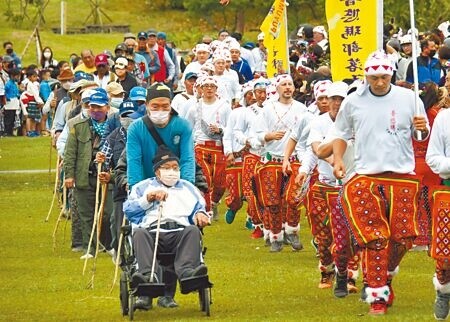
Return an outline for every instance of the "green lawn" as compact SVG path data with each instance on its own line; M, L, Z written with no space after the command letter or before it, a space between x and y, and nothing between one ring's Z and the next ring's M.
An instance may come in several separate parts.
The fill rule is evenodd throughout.
M44 222L51 200L53 186L47 173L35 174L6 174L0 172L0 208L1 212L0 231L0 287L3 299L0 308L0 321L126 321L121 316L117 288L109 295L114 269L109 255L101 254L98 260L94 291L85 288L90 278L90 272L82 276L83 263L79 258L79 254L70 252L70 223L60 225L57 250L53 251L52 233L58 210L54 210L48 223ZM351 295L345 299L333 298L331 290L318 290L319 275L317 268L317 260L309 243L310 237L306 220L302 220L302 238L306 249L296 254L286 247L281 253L272 254L263 246L261 240L250 240L248 231L244 229L244 213L240 212L232 225L228 225L222 220L205 229L205 244L208 249L206 257L210 278L214 284L210 320L237 321L374 321L372 317L367 316L368 305L358 301L359 295ZM413 252L407 255L401 266L400 274L394 281L396 301L385 317L379 317L376 321L433 321L434 293L432 279L434 263L424 252L418 253ZM48 138L0 138L0 170L17 169L48 169ZM180 305L177 309L166 309L156 308L148 312L136 312L135 320L184 321L206 320L198 309L197 296L193 294L185 295L177 294L176 298Z

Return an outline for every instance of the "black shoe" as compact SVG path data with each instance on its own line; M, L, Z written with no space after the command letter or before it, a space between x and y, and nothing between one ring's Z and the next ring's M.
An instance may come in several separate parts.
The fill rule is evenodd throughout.
M171 296L163 296L158 298L157 304L159 307L168 308L173 308L178 307L178 305Z
M146 296L139 296L136 301L135 304L135 309L148 310L152 308L152 300L150 297Z
M131 280L131 284L133 287L137 287L140 284L149 283L149 277L141 273L137 272L136 272L132 275Z
M187 269L181 274L181 278L179 279L184 279L193 277L202 276L207 274L207 268L204 264L200 264L199 266L194 269Z
M347 296L348 295L347 282L347 274L341 275L339 274L340 273L336 274L336 281L334 291L334 295L339 298L343 298Z

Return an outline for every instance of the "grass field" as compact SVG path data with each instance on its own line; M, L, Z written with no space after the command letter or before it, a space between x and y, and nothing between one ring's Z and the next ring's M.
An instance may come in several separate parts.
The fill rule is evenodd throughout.
M48 223L44 222L52 198L53 174L15 174L0 172L0 287L2 298L0 309L0 321L127 321L121 317L117 286L111 296L108 292L112 282L114 268L108 255L99 254L94 290L85 289L91 275L81 276L83 264L78 254L70 251L70 223L62 224L59 231L57 249L53 250L52 233L58 210L54 211ZM244 212L240 211L233 225L228 225L222 220L205 229L205 244L208 249L206 260L209 270L210 280L214 283L210 318L205 318L198 309L197 295L192 294L175 296L181 307L174 309L156 308L148 312L136 312L135 320L182 321L204 321L208 320L235 321L372 321L376 319L366 315L369 306L358 301L359 295L351 295L344 299L333 298L331 290L318 290L319 275L313 250L309 243L310 235L307 223L303 217L301 238L305 245L304 251L295 253L286 248L280 253L270 254L260 240L250 240L248 231L244 229ZM385 317L377 317L376 321L433 321L434 292L431 280L434 270L433 261L423 252L410 252L402 263L399 275L394 281L396 301ZM26 169L48 169L48 154L49 138L0 138L0 171Z

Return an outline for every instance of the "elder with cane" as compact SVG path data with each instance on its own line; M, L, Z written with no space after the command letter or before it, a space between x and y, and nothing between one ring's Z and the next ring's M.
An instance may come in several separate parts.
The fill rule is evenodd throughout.
M154 252L164 252L175 253L174 270L180 280L191 277L207 275L207 268L202 262L202 239L200 229L211 222L205 208L205 201L200 192L193 184L180 178L179 158L165 146L161 145L158 150L153 160L153 166L156 176L142 181L133 186L128 199L124 204L124 212L128 220L132 223L133 231L133 245L138 265L138 270L132 277L133 284L162 281L158 263L152 268ZM151 308L151 297L141 296L136 300L136 308L147 310ZM152 271L157 272L151 277Z

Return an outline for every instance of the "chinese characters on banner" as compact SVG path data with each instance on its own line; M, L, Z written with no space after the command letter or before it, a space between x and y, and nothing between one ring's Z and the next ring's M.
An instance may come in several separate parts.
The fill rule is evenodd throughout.
M365 61L370 53L378 49L382 49L383 15L383 0L326 0L326 13L329 30L330 56L332 74L334 80L352 79L362 79L364 75L363 69Z
M267 77L271 78L280 72L289 73L288 56L287 45L288 47L287 36L286 5L285 0L275 0L268 14L261 25L260 30L265 33L264 44L268 50L267 65Z

